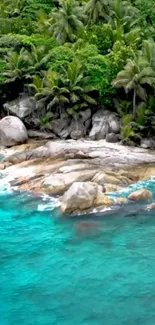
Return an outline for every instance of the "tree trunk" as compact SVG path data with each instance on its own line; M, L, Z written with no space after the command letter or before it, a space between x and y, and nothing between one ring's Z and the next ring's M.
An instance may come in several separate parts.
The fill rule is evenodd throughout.
M134 87L133 100L133 118L135 118L136 114L136 91Z

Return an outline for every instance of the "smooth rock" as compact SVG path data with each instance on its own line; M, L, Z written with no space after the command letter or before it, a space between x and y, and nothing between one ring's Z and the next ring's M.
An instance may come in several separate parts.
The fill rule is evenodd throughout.
M143 189L140 189L131 193L128 195L128 199L135 201L142 200L147 200L152 198L152 192L146 189L142 188Z
M118 185L128 185L132 183L131 180L124 176L116 174L117 173L110 172L112 173L106 173L104 179L105 183L108 183Z
M22 119L28 116L36 110L36 102L34 98L32 97L26 96L28 97L18 98L13 101L5 103L3 106L6 111L14 114L21 119Z
M92 207L97 195L98 190L98 186L96 183L88 182L74 182L63 196L62 198L61 209L62 213L69 213L73 212L77 210L84 210Z
M26 129L23 123L18 117L12 116L6 116L8 117L4 117L1 121L0 119L0 138L2 145L7 146L9 147L17 144L21 144L26 142L28 138L27 130Z
M114 133L110 133L106 135L106 140L107 142L116 143L118 142L118 136Z
M105 194L100 191L98 191L96 195L95 202L94 200L93 206L104 206L104 205L106 206L113 205L114 201L106 196Z
M111 184L120 185L129 185L131 182L131 180L124 176L120 175L117 174L113 172L105 173L101 171L102 172L98 172L93 178L92 181L98 183L99 185L103 185L107 183Z
M104 185L105 192L112 192L121 191L122 189L122 187L114 184L110 184L106 183Z
M43 183L42 186L47 189L49 193L54 194L59 194L63 192L68 189L71 184L75 182L82 182L91 180L92 176L95 174L95 170L84 170L83 172L79 171L72 172L68 173L57 173L47 177L46 178Z

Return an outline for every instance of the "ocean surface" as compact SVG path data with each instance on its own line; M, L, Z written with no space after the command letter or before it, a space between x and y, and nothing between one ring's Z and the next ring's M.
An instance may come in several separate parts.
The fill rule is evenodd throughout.
M70 217L61 217L58 209L53 209L55 201L48 197L40 197L17 191L1 186L0 197L0 325L155 325L155 211L148 212L144 210L144 205L132 204L118 210L104 212L99 215ZM141 184L155 193L155 180ZM131 187L122 194L126 196ZM140 183L133 188L142 187Z

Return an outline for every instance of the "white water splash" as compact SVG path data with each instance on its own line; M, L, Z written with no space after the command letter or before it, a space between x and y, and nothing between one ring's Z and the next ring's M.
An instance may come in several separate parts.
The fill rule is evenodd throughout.
M38 211L42 212L43 211L51 211L60 206L60 202L58 198L55 198L47 196L45 197L47 198L43 197L42 196L43 201L47 201L48 199L48 202L46 203L42 203L38 205Z

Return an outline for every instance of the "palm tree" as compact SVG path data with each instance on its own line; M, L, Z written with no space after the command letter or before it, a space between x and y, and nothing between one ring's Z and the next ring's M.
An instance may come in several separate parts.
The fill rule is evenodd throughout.
M84 70L83 66L78 60L74 59L73 61L69 63L67 69L63 69L64 74L63 81L65 88L67 88L69 92L69 100L70 106L68 110L68 113L74 116L75 115L83 109L87 107L89 105L97 105L97 103L95 99L90 96L92 95L90 95L92 91L97 90L95 88L89 85L89 79L91 79L87 76L84 76Z
M133 116L135 119L136 111L136 96L137 96L144 101L146 101L147 96L146 91L144 87L147 84L151 86L155 85L155 74L151 67L145 62L140 58L139 60L135 59L136 60L128 60L128 61L123 71L119 72L117 75L116 79L112 82L112 86L118 88L124 88L125 92L127 93L131 91L133 91Z
M3 74L7 79L6 78L6 82L12 82L18 79L20 80L24 78L26 79L30 77L29 73L33 65L33 61L31 56L29 52L23 48L22 48L19 53L11 51L10 50L5 58L6 66L6 68Z
M63 107L65 103L69 103L69 98L68 100L67 96L69 93L68 89L62 86L62 84L60 87L61 79L61 78L59 74L53 71L49 70L45 72L44 71L44 76L43 78L37 75L33 75L33 83L29 84L30 88L34 90L36 99L41 101L47 104L47 110L51 111L54 106L57 106L59 109L60 116L61 115L61 111L62 105Z
M114 0L112 4L112 16L111 23L114 29L115 29L114 32L115 40L121 41L124 40L127 45L137 45L140 40L139 36L141 31L139 26L137 26L137 24L139 20L139 13L138 9L133 6L130 2L122 0Z
M85 8L85 12L88 16L88 21L91 22L96 23L100 17L106 20L107 21L109 21L110 17L110 1L108 0L89 0L87 4L86 2Z
M142 46L142 54L146 61L147 61L154 71L155 71L155 42L151 39L147 40L144 40Z
M83 22L86 18L85 13L84 15L83 7L78 4L78 1L74 0L60 0L60 5L59 7L52 10L51 18L50 18L49 22L50 26L50 30L52 31L54 37L58 40L60 44L62 44L68 41L69 42L74 42L77 38L78 33L83 30Z
M130 29L138 23L139 19L139 12L137 8L133 6L132 5L130 2L122 0L114 0L112 4L112 16L114 24L114 25L118 26L122 25L125 31L126 28L126 32L130 31Z
M47 48L44 46L39 46L37 47L32 44L30 50L26 50L25 48L22 48L19 53L14 51L9 51L5 58L6 64L6 68L4 72L4 76L7 77L7 82L11 82L16 80L17 79L27 79L31 78L33 74L42 74L42 70L46 70L46 65L50 58L51 54L47 52Z
M137 27L134 27L128 32L124 35L124 39L126 44L131 47L137 49L138 46L141 42L141 29L138 25Z
M91 97L90 93L95 90L94 87L89 86L89 77L84 76L84 71L82 65L76 60L74 60L70 63L69 63L67 68L62 68L62 75L50 70L44 72L44 77L42 78L36 74L33 78L33 82L29 85L31 89L34 89L36 99L40 100L46 104L48 110L52 110L54 107L59 109L59 114L61 115L62 108L63 108L67 105L67 112L75 117L79 112L89 105L96 105L97 103L95 99Z

